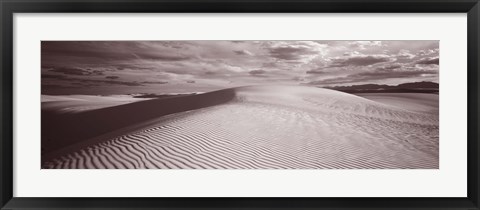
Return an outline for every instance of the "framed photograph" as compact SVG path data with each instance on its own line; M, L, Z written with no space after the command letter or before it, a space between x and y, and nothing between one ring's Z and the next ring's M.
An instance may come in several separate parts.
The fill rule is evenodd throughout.
M1 81L1 209L278 209L479 209L478 158L479 6L477 0L389 1L284 1L280 0L228 1L99 0L91 1L5 1L1 2L1 61L2 68Z

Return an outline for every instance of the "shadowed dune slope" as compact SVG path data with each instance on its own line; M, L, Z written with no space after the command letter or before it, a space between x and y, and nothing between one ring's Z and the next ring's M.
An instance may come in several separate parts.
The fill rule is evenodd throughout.
M42 153L47 153L66 146L120 129L173 113L181 112L221 104L233 99L234 95L233 90L222 90L199 95L186 96L163 99L155 99L133 103L76 113L64 113L53 110L47 105L48 109L42 109L41 117L42 125Z
M115 106L152 99L150 98L135 98L131 96L127 95L96 96L88 95L74 95L62 96L42 95L42 110L57 113L62 113L81 112L98 109Z
M43 125L48 125L49 129L47 133L59 143L68 138L69 149L61 152L51 149L49 157L42 160L42 168L151 168L174 169L178 168L199 169L295 169L331 168L338 169L365 168L438 168L438 114L420 112L370 100L357 96L332 90L311 87L295 86L250 86L223 90L209 93L162 100L151 100L75 114L65 115L52 114ZM95 141L87 140L96 137Z

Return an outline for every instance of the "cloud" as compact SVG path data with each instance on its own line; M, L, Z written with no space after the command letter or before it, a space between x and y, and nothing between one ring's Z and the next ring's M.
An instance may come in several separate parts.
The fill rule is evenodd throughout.
M273 42L268 45L267 48L271 57L277 58L277 59L290 61L299 60L308 60L312 58L322 54L322 50L327 46L323 45L316 42L306 41L298 41L296 42Z
M264 70L253 70L249 71L249 74L252 75L262 75L266 73L266 71Z
M266 68L277 68L279 67L279 63L277 62L270 62L266 63L262 63L261 67Z
M121 77L117 76L107 76L104 78L111 79L118 79Z
M321 74L326 73L324 71L316 70L310 70L305 72L307 73L305 74Z
M363 50L369 47L376 46L382 46L382 41L354 41L349 43L349 47L357 48L361 50Z
M88 71L83 69L77 68L62 67L58 67L50 70L52 72L56 72L65 74L70 75L91 75L91 72Z
M98 70L94 70L89 73L92 75L104 75L103 71Z
M146 51L148 52L137 52L132 54L141 59L155 60L160 61L181 61L191 59L187 56L183 55L180 55L164 54L157 52L150 52Z
M56 81L70 82L72 84L84 86L93 86L93 85L97 86L103 84L121 85L128 86L143 86L142 84L134 81L123 81L103 80L90 79L82 78L62 77L53 78L55 77L51 77L49 78L60 79Z
M116 63L114 64L108 65L113 68L112 70L116 71L116 70L120 71L129 70L152 70L153 68L144 64L131 64Z
M42 44L42 56L46 56L50 59L69 59L84 58L81 60L91 62L96 62L108 60L118 60L135 59L135 56L131 54L138 51L141 52L143 51L139 48L139 42L118 42L88 41L42 41L41 46ZM143 49L144 51L149 49Z
M292 80L295 81L301 82L305 81L305 78L304 77L296 76L297 77L293 77Z
M145 84L168 84L168 82L164 81L145 81L141 83Z
M417 64L432 65L439 65L439 57L433 57L429 58L425 58L420 60L415 63Z
M347 56L357 55L361 54L357 51L352 51L350 52L351 51L343 53L344 56Z
M427 49L421 50L417 52L417 55L422 56L428 56L433 54L437 54L438 56L439 48L435 48L433 49Z
M331 67L336 67L355 66L365 66L372 65L378 63L388 62L393 60L390 56L386 55L355 55L345 58L336 58L332 59L332 63L328 66Z
M416 78L428 75L436 75L439 73L435 70L418 70L396 71L386 71L377 70L373 71L370 71L353 74L341 77L331 78L322 80L312 81L308 84L315 85L332 85L346 83L364 83L374 81L381 81L386 79L399 78Z
M41 79L61 79L65 78L65 75L56 75L46 74L42 74L41 77Z
M87 76L104 75L102 71L98 70L94 70L88 69L90 70L79 68L72 67L74 68L66 67L54 67L49 70L51 72L55 72L64 74L68 75Z
M219 73L212 71L208 71L204 73L207 75L216 75Z
M401 68L403 66L396 64L392 65L390 65L376 68L379 70L392 70Z
M233 52L238 55L247 55L251 56L254 54L252 53L247 50L234 50Z
M298 60L302 58L300 57L306 54L308 54L311 52L307 49L293 47L285 46L283 47L279 47L270 49L270 52L271 56L277 58L285 60Z
M181 44L169 41L156 42L146 41L58 41L44 41L41 43L42 65L48 65L74 67L89 66L105 66L110 65L110 68L117 70L122 70L137 64L137 63L154 62L177 62L191 59L193 55L189 55L189 51L181 48L185 43ZM116 65L126 65L126 67L118 66Z
M98 82L117 85L134 86L144 86L140 83L136 82L118 81L98 81Z
M171 69L167 69L162 72L165 72L174 74L183 75L191 75L197 72L192 71L188 69L180 68L173 68Z
M403 49L401 50L400 50L396 57L399 60L410 60L416 57L417 56L413 54L408 50Z
M427 72L438 70L438 60L439 42L434 40L401 41L266 41L51 41L41 41L41 58L42 84L83 85L106 87L110 85L137 86L148 86L137 89L141 92L151 84L159 84L170 83L162 87L175 88L167 91L184 91L179 83L192 89L200 87L224 88L236 85L246 85L288 83L297 84L301 82L291 78L302 78L302 82L330 80L332 82L358 81L385 78L408 78L421 77L435 80L439 75ZM196 81L197 85L187 85L185 81ZM408 80L406 79L391 79L391 83ZM227 82L234 80L233 85ZM132 88L128 91L137 91Z

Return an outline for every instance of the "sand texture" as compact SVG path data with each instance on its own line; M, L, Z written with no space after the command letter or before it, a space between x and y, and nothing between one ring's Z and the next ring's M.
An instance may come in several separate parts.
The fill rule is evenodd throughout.
M196 95L150 100L87 109L81 108L87 105L70 100L69 105L83 111L63 112L56 111L54 101L44 102L42 106L42 168L89 169L119 168L138 169L334 169L435 169L439 167L439 142L438 95L409 93L401 94L367 94L359 96L321 88L298 86L250 86L222 90Z

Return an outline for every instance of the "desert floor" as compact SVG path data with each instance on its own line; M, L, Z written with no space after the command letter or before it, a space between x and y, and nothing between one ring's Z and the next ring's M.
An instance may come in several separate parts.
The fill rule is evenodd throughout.
M202 94L162 99L137 99L115 96L108 97L92 96L42 96L42 168L89 169L117 168L198 169L435 169L439 167L439 126L437 94L404 93L368 93L354 95L327 89L299 86L250 86L222 90Z

